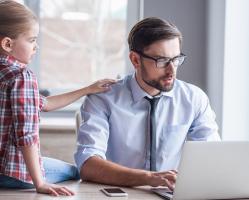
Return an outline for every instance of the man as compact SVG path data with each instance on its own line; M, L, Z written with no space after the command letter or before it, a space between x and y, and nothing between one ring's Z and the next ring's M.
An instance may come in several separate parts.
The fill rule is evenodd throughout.
M85 122L80 126L78 137L78 146L75 158L82 179L106 184L128 186L150 185L155 186L163 185L173 189L177 174L176 170L179 163L182 148L186 140L202 140L206 141L219 140L218 130L213 111L210 107L208 98L202 90L192 85L176 79L176 71L183 63L186 57L181 51L182 35L175 25L157 18L147 18L135 24L130 33L128 39L130 52L129 57L135 69L135 73L127 76L112 86L111 90L105 93L88 96L80 111ZM151 102L155 100L155 105Z

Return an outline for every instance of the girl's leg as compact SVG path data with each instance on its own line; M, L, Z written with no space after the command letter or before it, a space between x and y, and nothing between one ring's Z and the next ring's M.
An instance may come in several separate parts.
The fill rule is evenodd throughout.
M16 188L23 189L27 189L34 188L34 185L32 184L26 183L14 178L8 176L2 175L0 175L0 188L13 188L18 189Z
M51 158L46 157L42 157L45 171L46 181L50 183L56 183L68 180L79 180L80 178L80 176L77 167L69 163L59 160Z
M60 160L44 157L43 158L43 162L45 170L46 181L50 183L56 183L68 180L79 180L80 178L78 170L75 166ZM33 184L26 183L12 177L7 176L3 175L0 175L0 188L12 188L27 189L34 188Z

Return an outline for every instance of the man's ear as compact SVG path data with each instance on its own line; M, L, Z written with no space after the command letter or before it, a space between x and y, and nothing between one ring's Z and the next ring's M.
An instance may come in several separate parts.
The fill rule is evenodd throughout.
M12 51L12 47L13 41L12 39L8 37L4 37L1 41L1 48L8 53L10 53Z
M130 51L129 56L130 60L135 68L136 69L140 67L141 65L140 57L136 52L132 51Z

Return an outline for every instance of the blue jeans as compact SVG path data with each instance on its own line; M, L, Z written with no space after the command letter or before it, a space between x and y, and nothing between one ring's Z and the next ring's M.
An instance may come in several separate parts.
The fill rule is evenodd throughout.
M45 174L46 182L51 183L56 183L68 180L79 180L80 176L78 170L75 166L60 160L55 159L46 157L42 157L44 169L45 169ZM33 184L26 183L14 178L0 174L0 188L16 188L25 189L34 188Z

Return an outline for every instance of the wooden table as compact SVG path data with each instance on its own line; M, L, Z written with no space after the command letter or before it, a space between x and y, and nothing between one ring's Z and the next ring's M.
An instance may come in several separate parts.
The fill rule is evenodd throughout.
M0 189L0 200L42 200L53 199L57 199L84 200L108 200L106 199L113 200L123 200L127 199L132 200L161 200L163 199L150 191L150 187L145 186L143 187L130 188L122 187L123 190L127 193L128 193L128 197L108 197L99 190L105 187L110 187L112 186L108 186L99 184L90 183L86 182L82 183L74 181L68 181L66 182L62 183L59 185L64 185L68 187L73 190L76 194L73 196L67 197L63 196L57 197L52 197L48 195L41 194L37 194L34 189L28 190L20 190L4 189Z

